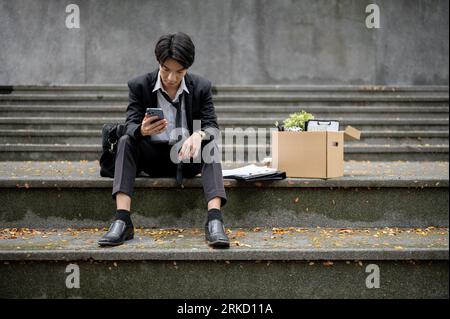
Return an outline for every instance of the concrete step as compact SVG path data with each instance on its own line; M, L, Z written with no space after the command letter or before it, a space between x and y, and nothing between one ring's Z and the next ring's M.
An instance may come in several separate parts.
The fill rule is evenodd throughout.
M233 106L217 106L216 109L217 114L220 119L237 117L250 118L263 118L267 117L280 116L284 119L289 117L290 114L303 110L313 114L316 119L353 118L369 119L390 117L398 119L437 118L448 118L449 110L447 106L306 106L301 108L297 106L278 106L274 105L260 106L255 106L235 105Z
M370 102L381 103L397 103L401 104L408 103L425 103L432 102L449 103L449 98L448 94L438 94L422 95L406 94L377 96L371 95L346 95L324 94L321 93L317 94L305 94L279 95L220 95L214 96L214 102L247 103L291 103L314 102L322 102L329 103L332 105L337 102L340 103L346 102L355 103L366 103Z
M448 226L449 215L448 200L449 171L447 162L351 162L345 162L345 177L326 180L291 178L274 182L258 182L248 183L225 179L228 202L224 209L228 227L317 227L409 227ZM52 162L0 162L0 224L4 227L40 227L44 228L61 227L104 227L115 210L115 204L111 197L113 179L99 177L99 161L56 161ZM186 179L184 189L177 188L174 178L152 178L141 176L136 179L132 210L136 225L144 227L197 227L202 224L206 208L200 178Z
M0 94L11 94L9 95L18 94L90 94L112 94L110 93L119 94L128 94L128 89L127 85L107 84L59 84L57 85L24 85L4 86L0 86ZM437 86L435 91L439 91L440 87ZM422 87L425 89L428 87ZM419 91L421 89L418 87Z
M448 106L410 106L394 107L372 106L344 106L334 107L316 106L314 107L305 107L304 110L313 114L317 119L352 118L372 118L389 117L402 119L423 118L448 118L449 110ZM126 111L126 105L104 105L98 106L86 105L76 106L58 105L0 105L0 117L19 117L21 116L32 117L103 117L106 115L113 117L123 117ZM290 114L301 110L296 106L281 106L277 105L257 106L250 107L245 105L225 106L216 106L216 113L219 119L232 117L255 118L271 117L275 114L286 119Z
M218 94L248 94L252 93L263 94L267 93L272 94L285 94L293 92L312 93L330 93L362 95L370 94L375 95L395 95L403 93L422 94L437 94L448 93L448 86L398 86L356 85L221 85L213 88L213 91Z
M214 107L218 108L223 107L228 107L238 108L244 105L247 107L264 108L276 106L277 107L286 107L302 109L321 107L333 108L354 106L357 107L365 106L374 107L384 107L395 108L400 107L404 108L413 107L448 107L449 101L425 101L421 102L395 101L351 101L349 102L336 100L326 101L260 101L238 101L240 100L229 101L222 99L218 100L214 98ZM102 99L82 100L76 100L72 99L68 100L32 100L32 99L24 101L18 100L2 101L0 98L0 106L25 106L39 105L57 106L64 105L70 107L99 107L126 108L128 101L127 99L119 99L110 101L106 101Z
M251 94L245 95L241 94L235 95L216 95L212 98L217 106L224 105L273 105L274 103L287 106L292 105L303 106L308 104L312 106L323 105L346 105L344 104L357 105L420 105L427 104L431 106L444 106L448 105L449 99L448 93L430 94L402 94L377 96L373 95L331 94L307 94L299 93L301 94L277 95L270 94L265 95ZM110 103L126 105L128 101L127 94L18 94L0 94L0 104L4 105L31 104L44 104L89 105L110 104Z
M81 130L100 129L104 123L125 121L125 116L121 117L83 118L74 117L70 118L34 117L0 117L0 129L42 129L46 130L65 129L69 130L76 129ZM399 119L387 118L369 119L347 118L335 118L335 120L339 120L342 127L349 125L353 126L363 131L368 130L424 130L424 129L448 131L449 122L448 118L418 119ZM231 118L219 119L221 129L228 127L241 127L244 129L250 127L256 128L263 127L274 127L276 121L281 122L285 119L279 115L278 117L256 118Z
M285 85L234 85L222 85L212 87L213 94L219 96L234 96L238 95L245 96L316 96L320 95L333 96L340 96L344 97L353 96L357 97L362 96L392 97L409 96L415 97L420 96L442 96L448 93L448 86L421 86L372 88L366 87L364 88L356 86L307 86ZM102 85L82 86L73 85L73 86L53 86L48 87L44 86L22 86L10 87L4 86L0 87L0 94L7 96L49 96L53 95L68 96L87 96L91 95L102 96L120 95L125 96L129 93L127 86L106 86Z
M135 238L122 246L110 249L100 249L95 242L104 233L104 229L0 229L0 275L2 279L0 290L3 298L123 298L123 291L128 290L126 298L379 298L448 298L448 249L449 233L448 228L364 228L350 229L293 227L285 228L226 228L232 244L229 250L211 250L205 245L203 231L200 223L199 228L137 229ZM79 277L79 289L67 289L68 276L74 273L75 268ZM376 289L367 283L376 283ZM376 279L368 275L376 273Z
M290 92L318 92L335 93L372 94L396 94L405 92L412 93L445 93L449 91L448 86L407 86L354 85L214 85L212 89L215 94L260 93L271 93L273 94L278 93L282 94ZM127 93L128 89L127 85L109 84L69 84L65 85L28 85L0 86L0 94L46 94L50 93L67 94L100 93Z
M373 160L377 161L388 160L399 160L420 161L424 160L443 161L449 160L449 148L448 144L442 145L422 145L418 144L408 145L380 145L353 144L344 146L344 160ZM0 161L53 160L95 160L100 158L101 152L101 143L88 145L82 144L0 144ZM261 161L266 157L271 157L271 148L267 145L219 145L222 151L222 160L239 161Z
M340 96L344 97L353 96L357 97L362 96L392 97L409 96L415 97L420 96L434 96L439 97L449 93L448 86L422 86L371 88L367 87L349 86L307 86L285 85L222 85L212 87L212 94L218 96L234 96L238 95L245 96L317 96ZM0 94L6 96L49 96L53 95L68 96L87 96L91 95L100 96L107 96L118 95L127 96L128 92L128 86L87 85L83 87L78 85L69 86L18 86L14 87L0 86Z
M86 144L98 144L101 139L101 130L32 130L11 130L0 130L0 144ZM388 144L392 146L406 144L428 146L433 145L445 145L449 143L449 131L365 131L361 133L361 141L346 141L346 145L363 142L367 144L382 145ZM263 143L270 143L271 136L269 131L259 134L258 131L233 131L228 138L231 142L234 137L235 144L243 144L246 139L253 139L256 143L259 139ZM224 129L222 132L222 144L226 144L227 140Z
M298 93L285 94L281 95L267 94L262 95L256 94L240 94L236 95L232 94L223 95L219 94L214 95L214 101L221 102L227 101L234 102L253 102L257 101L264 102L282 102L305 101L328 102L336 101L361 102L375 101L380 102L449 102L449 97L446 92L435 94L413 94L377 95L328 94L320 92L316 94L304 93ZM128 96L127 92L122 94L30 94L0 94L0 101L6 102L9 101L84 101L127 101Z

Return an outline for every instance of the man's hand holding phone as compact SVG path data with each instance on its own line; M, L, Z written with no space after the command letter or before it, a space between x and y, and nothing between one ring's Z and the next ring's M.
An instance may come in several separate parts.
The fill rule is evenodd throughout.
M140 131L143 136L148 136L160 134L166 130L168 123L168 121L162 117L162 119L160 114L157 115L152 112L147 111L141 125ZM162 109L161 112L162 114Z

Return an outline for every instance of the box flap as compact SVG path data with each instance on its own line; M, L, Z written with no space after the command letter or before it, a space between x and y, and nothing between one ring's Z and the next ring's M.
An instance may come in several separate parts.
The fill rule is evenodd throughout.
M347 126L344 132L344 139L347 140L360 140L361 131L360 131L356 129L351 126Z

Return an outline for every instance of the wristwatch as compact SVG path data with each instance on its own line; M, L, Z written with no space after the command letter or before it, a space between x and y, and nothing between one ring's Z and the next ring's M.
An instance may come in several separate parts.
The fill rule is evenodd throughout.
M200 130L196 131L193 133L198 133L200 135L202 140L203 140L206 135L206 133Z

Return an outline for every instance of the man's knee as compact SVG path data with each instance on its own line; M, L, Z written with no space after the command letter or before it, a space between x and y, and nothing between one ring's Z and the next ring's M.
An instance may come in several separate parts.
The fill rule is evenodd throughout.
M209 163L207 164L216 163L220 163L221 161L221 151L218 146L216 142L213 140L209 141L206 141L207 143L203 145L202 143L201 152L201 157L202 163Z
M123 135L119 140L118 142L116 160L116 169L119 165L121 167L126 164L124 163L127 161L132 158L134 158L135 163L136 162L138 158L139 154L138 144L137 143L134 139L127 135Z
M118 144L118 148L122 147L131 146L136 146L137 144L137 140L131 137L127 134L125 134L119 139Z
M131 137L127 134L123 135L119 140L119 144L124 143L128 143L131 139Z

